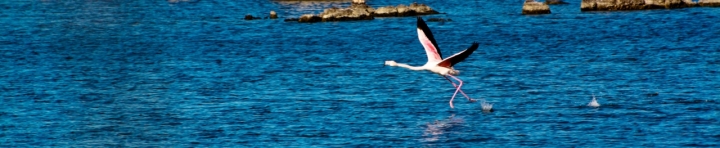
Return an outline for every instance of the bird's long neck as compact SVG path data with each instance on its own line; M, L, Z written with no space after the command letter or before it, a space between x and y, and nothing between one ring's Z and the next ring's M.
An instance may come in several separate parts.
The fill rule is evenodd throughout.
M401 63L397 63L397 65L395 66L406 68L412 70L426 70L422 67L418 67L412 66L405 64Z

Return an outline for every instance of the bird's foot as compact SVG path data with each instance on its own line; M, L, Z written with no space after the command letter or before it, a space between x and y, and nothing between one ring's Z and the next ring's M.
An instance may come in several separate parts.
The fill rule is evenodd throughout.
M475 99L469 99L471 98L467 99L471 102L477 102L477 100Z

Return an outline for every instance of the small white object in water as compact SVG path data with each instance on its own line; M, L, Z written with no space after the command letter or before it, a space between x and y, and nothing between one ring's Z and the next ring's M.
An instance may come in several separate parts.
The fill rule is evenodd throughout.
M482 110L486 112L491 112L492 110L493 104L485 102L487 101L483 99L482 98L480 102L481 104Z
M595 107L596 107L596 108L600 106L600 105L597 101L593 93L592 97L593 95L593 98L591 102L587 104L589 105L586 106Z

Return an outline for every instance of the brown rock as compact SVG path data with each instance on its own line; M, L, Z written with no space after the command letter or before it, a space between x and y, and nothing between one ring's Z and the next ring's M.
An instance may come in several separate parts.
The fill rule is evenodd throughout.
M364 3L364 0L354 0L350 7L346 8L330 8L326 9L321 13L317 15L303 15L303 17L299 18L299 22L315 22L317 19L310 16L314 16L320 18L319 22L320 21L338 21L361 20L371 20L375 17L385 17L408 16L412 16L430 14L437 14L439 13L428 6L424 4L420 4L414 3L409 6L406 6L401 4L396 7L392 6L381 7L376 10ZM293 19L285 19L288 20L295 20Z
M540 2L537 2L529 0L525 2L522 9L522 14L549 14L551 13L548 5Z
M418 15L435 14L437 14L440 13L434 10L428 6L424 4L412 3L409 7L409 9L413 10Z
M657 9L665 9L674 8L691 7L697 5L690 0L582 0L581 5L581 11L604 11L627 10L634 10Z
M274 11L270 11L270 19L277 19L278 17L276 12Z
M697 4L700 6L707 7L720 7L720 0L699 0Z
M645 5L647 6L643 9L654 9L673 8L680 8L685 7L687 6L684 1L680 0L645 0Z
M396 7L398 11L398 15L396 16L415 16L416 14L416 12L408 7L409 6L406 6L402 4L401 4Z
M353 0L353 2L351 3L358 4L365 4L365 0Z
M321 17L311 14L304 14L306 15L302 15L298 20L298 22L319 22L323 19Z
M388 6L384 7L381 7L377 9L376 10L374 13L375 16L378 17L393 17L398 16L398 9L396 7L392 6Z
M287 18L283 20L286 22L299 22L299 18Z
M319 14L319 15L322 19L322 21L336 21L359 20L370 20L374 19L374 18L371 11L375 11L372 8L364 4L353 3L350 8L346 8L342 9L338 8L333 8L325 9L323 13Z
M581 5L581 10L584 11L596 11L617 10L632 10L645 9L645 0L582 0Z
M422 15L433 14L437 14L439 13L428 6L424 4L413 3L408 6L401 4L397 6L391 6L381 7L377 9L374 13L375 16L380 17L392 17L413 16Z
M299 20L299 22L303 22L334 21L338 21L361 20L370 20L374 19L373 14L375 10L371 7L363 3L357 3L354 1L349 8L330 8L326 9L321 13L316 16L314 15L303 15Z

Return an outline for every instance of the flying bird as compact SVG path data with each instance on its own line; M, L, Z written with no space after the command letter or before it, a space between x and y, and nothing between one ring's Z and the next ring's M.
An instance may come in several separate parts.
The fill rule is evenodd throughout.
M458 92L465 96L470 102L474 102L477 100L472 99L465 94L461 89L463 81L456 77L459 73L459 71L454 69L453 66L460 62L464 60L478 48L478 43L473 43L471 47L457 53L444 59L443 59L439 48L436 41L429 28L422 18L418 16L417 21L417 25L418 37L421 43L424 48L427 55L428 60L426 64L422 66L418 67L412 66L405 64L396 62L391 60L385 61L385 65L392 66L396 66L418 71L425 70L438 74L442 76L447 80L456 88L455 92L449 102L451 108L454 108L453 101ZM459 82L459 84L457 84L450 79L451 78Z

